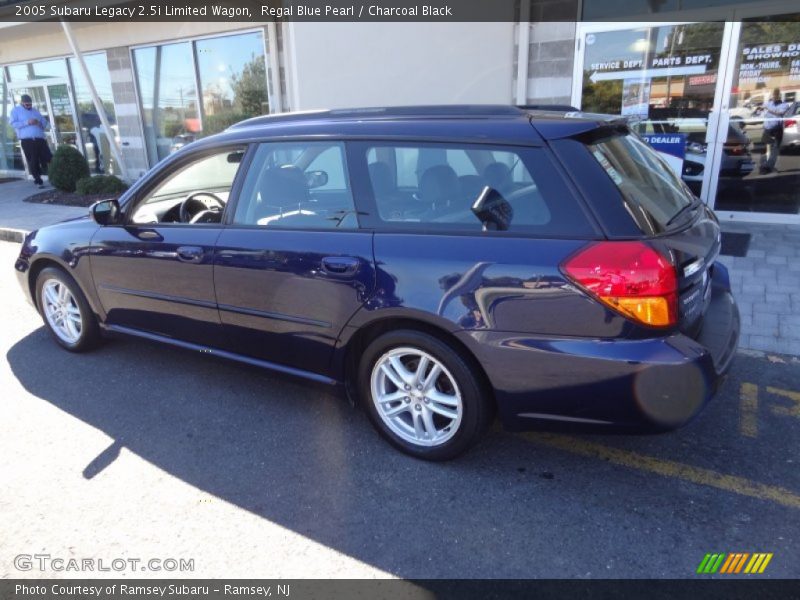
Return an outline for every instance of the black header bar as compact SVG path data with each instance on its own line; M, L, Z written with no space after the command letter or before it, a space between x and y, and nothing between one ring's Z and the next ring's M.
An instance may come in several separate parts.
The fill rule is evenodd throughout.
M357 22L517 22L522 16L530 22L565 21L581 21L581 7L590 14L606 0L526 0L217 0L0 0L0 23L65 20L74 22L219 21L263 23L268 21ZM741 0L696 0L685 4L677 0L665 3L633 0L625 15L614 14L614 20L664 21L729 20L735 8L743 6ZM771 0L755 0L745 5L751 7ZM674 6L691 6L692 10L674 10Z

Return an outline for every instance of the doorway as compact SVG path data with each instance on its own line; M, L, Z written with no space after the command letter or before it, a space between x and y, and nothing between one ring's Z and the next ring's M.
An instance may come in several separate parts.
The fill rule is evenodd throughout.
M31 97L33 106L41 113L47 124L45 131L45 137L52 153L64 143L82 149L80 132L76 126L76 121L72 96L68 83L64 80L58 79L43 79L39 80L8 84L11 103L17 105L22 95L26 94ZM26 172L27 168L19 139L14 135L12 152L14 156L19 156Z
M728 10L718 21L693 22L585 23L579 26L576 42L576 61L572 102L584 111L620 114L665 157L694 193L715 209L720 219L800 224L800 130L798 126L800 91L800 15L787 14L786 3L777 3L770 8ZM778 118L784 132L783 139L770 153L778 156L773 169L764 169L767 152L763 127L775 124L766 111L766 102L778 87L785 114Z

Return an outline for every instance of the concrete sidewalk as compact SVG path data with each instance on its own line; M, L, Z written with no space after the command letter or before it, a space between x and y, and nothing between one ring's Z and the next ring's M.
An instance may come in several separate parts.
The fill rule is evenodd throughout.
M742 317L742 335L739 347L761 351L800 355L800 225L737 224L723 223L723 231L749 233L752 237L746 256L742 257L720 256L719 260L729 268L731 283Z
M25 180L0 183L0 240L21 242L26 233L57 222L87 214L89 208L41 204L24 202L24 199L41 191L31 181Z

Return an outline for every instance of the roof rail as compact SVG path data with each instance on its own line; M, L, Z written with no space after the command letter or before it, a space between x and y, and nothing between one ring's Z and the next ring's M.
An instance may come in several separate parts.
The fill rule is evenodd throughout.
M525 113L518 107L507 105L422 105L414 106L372 107L305 111L282 113L254 117L230 126L229 130L255 126L303 120L316 117L333 119L382 118L446 117L462 117L517 116Z

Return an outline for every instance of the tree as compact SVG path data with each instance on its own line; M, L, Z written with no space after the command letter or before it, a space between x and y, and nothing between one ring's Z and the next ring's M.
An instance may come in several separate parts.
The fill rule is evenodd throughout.
M590 72L584 72L584 82L581 107L584 111L611 114L619 114L621 110L623 80L599 81L593 84L589 78Z
M268 113L268 97L266 83L266 68L264 56L253 54L250 61L244 65L240 73L231 75L231 83L234 93L234 105L244 116L249 117Z

